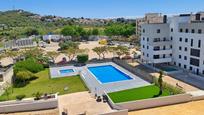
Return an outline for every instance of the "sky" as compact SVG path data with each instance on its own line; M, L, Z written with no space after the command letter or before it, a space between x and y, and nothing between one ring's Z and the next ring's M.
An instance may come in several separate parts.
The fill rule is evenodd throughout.
M14 9L21 9L35 13L43 15L53 15L65 17L76 17L97 18L115 18L120 17L131 18L140 17L144 16L145 13L151 13L156 12L164 14L171 15L183 13L189 13L193 12L204 11L204 0L0 0L0 11L4 11Z

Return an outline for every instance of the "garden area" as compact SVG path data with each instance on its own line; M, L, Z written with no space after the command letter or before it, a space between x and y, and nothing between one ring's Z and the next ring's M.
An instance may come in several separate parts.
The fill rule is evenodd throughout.
M52 59L56 53L49 53L45 54L41 49L35 48L34 49L25 50L25 51L20 53L15 51L8 51L5 53L13 56L11 57L25 57L20 60L16 61L13 68L14 72L13 84L7 84L7 87L4 88L5 92L1 97L0 95L0 101L13 100L20 100L24 98L34 97L37 98L43 95L53 94L54 93L59 93L59 95L70 93L78 92L82 91L86 91L87 89L85 85L81 79L79 75L67 77L54 79L50 79L49 71L48 67L50 59ZM85 60L79 56L80 61L82 62ZM20 56L18 55L21 54Z
M32 80L26 85L22 87L10 87L8 90L8 96L5 92L1 97L0 95L0 101L11 100L15 100L17 95L18 96L21 95L25 95L25 98L32 97L34 97L34 94L39 92L39 93L43 94L47 93L47 94L60 92L59 93L59 95L83 91L86 91L87 89L83 82L80 78L80 76L64 77L65 78L50 79L49 76L49 70L47 69L44 70L39 72L35 74L36 78L37 79Z
M154 98L166 96L175 95L184 93L185 92L181 89L177 87L171 85L165 82L163 82L163 71L160 71L160 73L159 78L154 77L154 83L152 85L136 88L120 91L116 92L108 93L109 96L114 103L119 103L123 102L134 101L138 100Z
M158 97L157 94L158 94L160 89L155 85L151 85L143 87L142 87L131 89L120 91L116 92L108 93L109 97L111 98L114 103L118 103L132 101L138 100L151 98ZM158 96L160 97L165 96L169 96L170 94L171 93L167 90L163 90L162 94Z

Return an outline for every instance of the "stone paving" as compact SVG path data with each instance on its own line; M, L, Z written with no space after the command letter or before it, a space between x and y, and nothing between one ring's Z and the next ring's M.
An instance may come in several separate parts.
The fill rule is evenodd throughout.
M68 113L68 115L76 115L86 113L86 115L97 115L101 113L113 112L111 111L113 111L108 104L109 103L100 102L96 102L96 99L90 96L90 95L87 91L85 92L74 93L72 94L59 96L59 109L60 113L64 111L67 111Z

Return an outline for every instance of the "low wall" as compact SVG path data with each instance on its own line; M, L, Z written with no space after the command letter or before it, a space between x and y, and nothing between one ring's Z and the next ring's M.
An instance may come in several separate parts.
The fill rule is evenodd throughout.
M128 110L126 109L124 110L120 110L113 112L106 113L100 114L98 115L128 115Z
M155 107L169 105L181 103L188 102L192 100L192 96L189 94L180 94L178 95L168 96L155 98L140 100L127 102L119 103L115 103L115 105L112 101L110 102L111 99L109 99L109 102L112 107L116 109L128 109L129 111L133 110L137 110L142 109Z
M1 102L0 105L0 113L5 113L16 112L29 111L49 109L56 108L58 107L58 100L57 95L55 98L51 99L44 100L40 100L36 101L32 99L33 100L29 100L15 101L11 101Z
M152 76L148 75L145 75L141 74L141 72L135 68L128 64L126 64L128 63L123 60L121 60L114 58L112 61L120 66L121 66L126 69L132 73L136 75L144 80L149 81L147 82L153 83L153 79L154 80Z

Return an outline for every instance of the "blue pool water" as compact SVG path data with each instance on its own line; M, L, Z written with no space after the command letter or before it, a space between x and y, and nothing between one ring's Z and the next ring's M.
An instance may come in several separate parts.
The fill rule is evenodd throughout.
M74 70L72 69L65 69L63 70L59 70L60 74L66 74L74 72Z
M88 68L101 83L106 83L119 81L126 80L131 80L132 78L119 70L111 65L104 65L106 66L102 66L90 67Z

